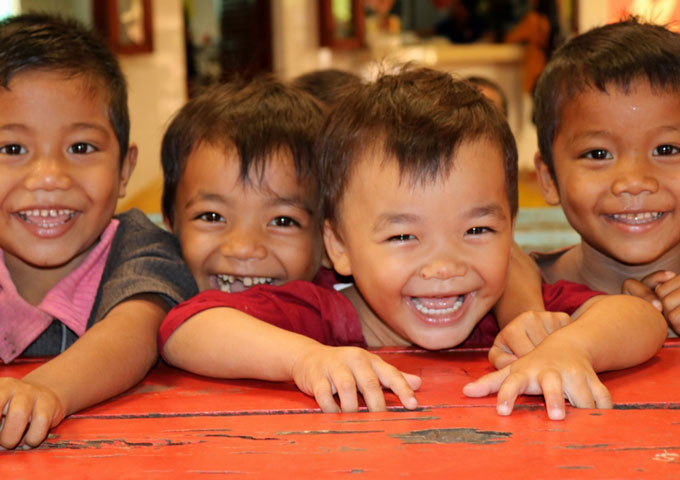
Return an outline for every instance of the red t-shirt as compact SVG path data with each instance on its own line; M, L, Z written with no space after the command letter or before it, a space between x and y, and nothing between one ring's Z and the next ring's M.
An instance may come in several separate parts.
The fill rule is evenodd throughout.
M260 285L238 293L227 293L216 290L208 290L176 306L170 311L160 327L158 339L161 353L167 340L174 331L192 316L204 310L221 307L234 308L275 326L307 336L327 345L336 346L366 346L358 316L351 302L338 291L311 282L296 280L280 286ZM584 285L563 281L552 284L543 284L543 297L546 310L563 312L571 314L588 299L602 293L593 291ZM467 339L457 347L474 348L490 348L499 331L498 324L490 312L480 321Z

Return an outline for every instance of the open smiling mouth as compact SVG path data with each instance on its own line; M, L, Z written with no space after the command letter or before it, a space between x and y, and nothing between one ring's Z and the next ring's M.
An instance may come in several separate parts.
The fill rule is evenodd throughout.
M264 284L270 285L273 284L276 279L271 277L261 277L241 276L218 274L216 277L219 290L228 293L234 293L244 291L253 286Z
M454 313L460 309L464 303L466 295L457 295L459 296L443 297L411 297L411 301L416 310L421 313L428 316L445 316Z
M629 225L641 225L653 222L663 217L665 213L663 212L641 212L637 213L613 214L607 216L613 220L617 222L623 223Z
M74 210L66 209L34 209L30 210L25 210L17 212L17 214L24 222L43 228L54 228L66 223L75 217L76 213Z

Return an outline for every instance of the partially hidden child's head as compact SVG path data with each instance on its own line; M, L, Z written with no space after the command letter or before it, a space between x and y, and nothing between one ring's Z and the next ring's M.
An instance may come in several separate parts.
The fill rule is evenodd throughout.
M41 14L27 14L0 21L0 203L3 209L0 224L0 244L10 271L20 264L41 268L64 268L66 273L81 261L111 220L118 198L122 196L136 160L136 149L128 148L129 134L126 83L115 56L98 36L75 21Z
M646 264L658 259L680 243L680 217L677 213L680 203L680 35L658 25L641 23L634 17L624 21L596 28L572 39L555 52L538 82L535 94L536 116L540 151L535 160L539 179L546 200L553 205L561 204L570 223L580 234L585 242L607 256L627 264Z
M212 289L234 292L259 284L282 284L290 280L313 280L324 255L318 204L318 166L311 150L323 120L323 106L311 95L268 76L262 76L248 83L238 80L212 88L189 101L176 115L167 129L162 142L162 161L164 176L162 207L166 224L179 238L183 255L201 290Z
M340 101L346 92L361 85L363 81L360 76L349 71L331 68L310 71L293 79L292 85L305 91L313 95L327 106L331 106Z
M327 250L336 270L342 275L353 275L357 289L376 315L403 339L429 349L449 348L464 341L478 322L494 305L504 289L512 239L512 227L517 208L517 151L512 134L502 114L473 86L446 73L428 69L407 67L397 73L383 75L376 82L356 91L331 111L318 145L322 171L322 193L325 219L324 237Z
M494 81L488 78L479 76L470 76L465 79L481 91L482 94L488 99L502 112L504 116L508 117L508 100L502 88Z

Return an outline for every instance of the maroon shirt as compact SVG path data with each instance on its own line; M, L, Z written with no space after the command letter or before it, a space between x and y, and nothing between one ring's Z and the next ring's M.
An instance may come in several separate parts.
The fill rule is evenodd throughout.
M297 280L280 286L260 285L238 293L227 293L216 290L208 290L176 306L170 311L160 327L158 338L161 353L166 341L175 330L191 317L204 310L221 307L234 308L275 326L304 335L330 346L366 346L358 315L350 301L338 291L312 282ZM571 314L588 299L602 293L593 291L584 285L563 281L552 284L543 284L543 296L546 310L563 312ZM457 347L461 348L487 348L492 346L499 329L493 314L489 313L481 319L467 339Z

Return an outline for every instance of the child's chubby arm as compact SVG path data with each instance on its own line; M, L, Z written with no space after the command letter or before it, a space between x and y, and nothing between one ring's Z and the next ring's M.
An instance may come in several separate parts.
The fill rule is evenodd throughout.
M664 314L668 324L676 334L680 334L680 277L675 272L662 270L653 273L640 280L632 279L627 279L623 284L622 289L622 293L636 296L648 301L656 308Z
M140 381L157 360L156 336L158 328L169 307L158 295L138 295L121 303L112 309L109 314L87 331L68 349L20 379L0 378L0 405L4 405L5 420L0 435L0 446L13 449L20 441L26 446L38 446L46 437L49 429L57 425L65 416L121 393Z
M357 391L361 393L370 411L381 411L386 409L382 387L392 390L407 409L414 409L418 405L413 392L419 388L422 379L414 375L401 372L376 355L358 347L333 347L324 345L308 337L282 329L259 320L237 309L220 307L205 310L193 316L174 332L165 343L163 355L171 364L195 373L218 378L248 378L275 381L294 381L301 391L314 397L323 412L354 412L358 410ZM334 392L339 396L340 407L335 403Z
M502 415L510 415L517 396L523 394L544 394L549 418L557 420L565 417L564 396L575 406L583 408L611 408L612 402L606 387L599 381L596 372L627 368L648 360L660 349L666 337L666 325L662 315L650 304L638 298L622 295L601 295L591 299L583 312L577 320L551 334L531 352L500 370L484 376L464 387L464 393L469 396L478 397L497 392L497 412Z

